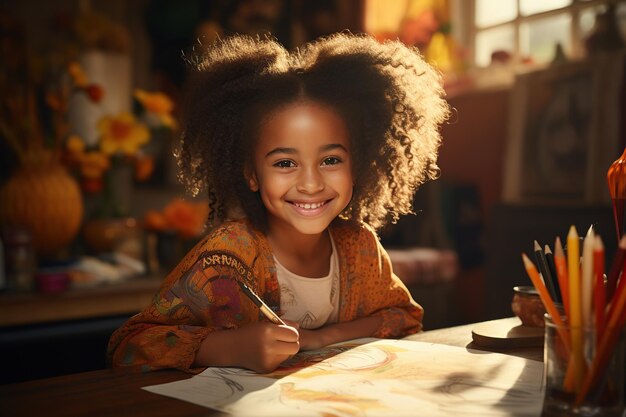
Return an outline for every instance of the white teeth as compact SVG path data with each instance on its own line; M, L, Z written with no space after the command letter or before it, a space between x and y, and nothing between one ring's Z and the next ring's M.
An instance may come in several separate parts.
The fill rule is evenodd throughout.
M321 203L293 203L298 207L303 208L308 210L312 209L316 209L324 205L324 202L319 202Z

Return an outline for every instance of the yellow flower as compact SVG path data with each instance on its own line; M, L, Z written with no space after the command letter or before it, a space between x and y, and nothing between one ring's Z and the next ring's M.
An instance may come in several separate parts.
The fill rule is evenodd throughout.
M134 93L135 97L147 111L151 112L157 115L165 126L174 128L175 122L171 115L174 105L170 98L165 94L158 92L151 93L141 89L136 89Z
M108 158L105 154L101 152L94 151L82 154L80 158L80 168L82 176L86 178L93 179L97 179L102 177L104 173L110 166L110 162Z
M100 146L102 151L106 154L111 155L115 153L120 152L130 156L136 154L139 148L150 140L150 133L148 129L144 124L137 122L132 114L127 112L123 112L114 117L108 116L103 117L98 123L98 127L101 137Z

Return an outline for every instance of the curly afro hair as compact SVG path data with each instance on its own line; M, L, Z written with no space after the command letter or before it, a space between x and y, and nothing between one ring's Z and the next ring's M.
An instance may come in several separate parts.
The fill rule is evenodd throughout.
M377 230L389 221L395 222L399 215L411 213L414 194L420 184L439 175L436 159L440 142L439 126L449 116L449 108L445 100L440 75L424 61L418 51L395 41L379 42L369 36L341 33L314 41L291 53L274 40L239 36L223 39L188 58L195 70L190 78L184 112L182 141L177 154L180 171L179 178L192 194L207 190L211 207L210 224L215 225L231 217L243 214L262 230L266 230L266 212L258 194L249 190L244 174L244 167L250 163L259 126L265 117L282 106L301 100L309 100L329 106L343 118L348 129L352 150L354 187L353 198L340 217L356 222L365 222Z

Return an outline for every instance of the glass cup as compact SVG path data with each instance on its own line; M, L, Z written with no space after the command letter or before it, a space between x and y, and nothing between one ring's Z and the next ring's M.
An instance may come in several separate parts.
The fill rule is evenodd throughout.
M578 394L589 375L590 369L597 352L596 331L592 328L574 328L567 325L557 327L547 314L545 320L544 361L544 390L543 417L562 417L569 416L592 417L615 417L626 416L624 405L624 388L626 373L624 358L625 347L624 332L620 331L614 347L608 352L606 366L596 367L601 370L590 386L589 392L581 401L577 401ZM571 346L569 353L564 338L568 340Z

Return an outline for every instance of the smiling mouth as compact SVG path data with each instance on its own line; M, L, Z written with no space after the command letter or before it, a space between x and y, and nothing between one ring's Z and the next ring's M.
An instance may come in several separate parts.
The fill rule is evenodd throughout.
M314 210L320 208L326 204L329 200L328 201L324 201L312 203L306 203L292 202L293 205L301 209L308 210Z

